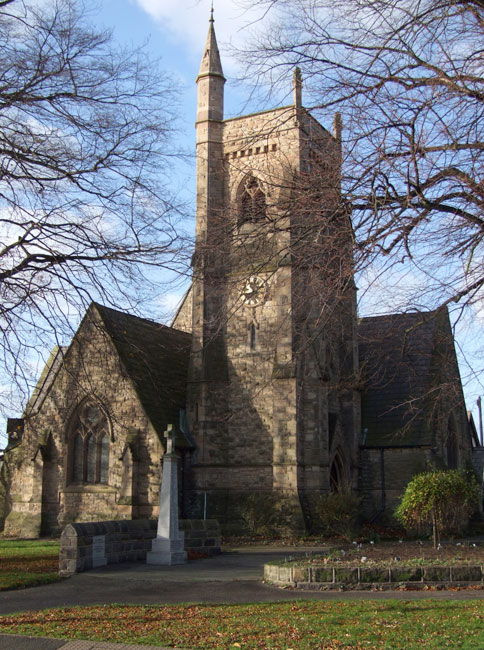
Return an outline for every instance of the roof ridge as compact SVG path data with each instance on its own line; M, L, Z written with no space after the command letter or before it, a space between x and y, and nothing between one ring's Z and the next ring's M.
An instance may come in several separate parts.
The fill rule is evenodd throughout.
M416 316L437 315L444 308L439 307L432 310L419 310L404 312L394 312L385 314L366 316L359 317L357 321L370 320L383 319L398 318Z
M114 308L103 305L100 303L94 301L90 304L95 307L100 311L111 312L120 316L134 320L146 322L147 324L156 326L162 328L172 329L178 331L177 329L165 324L155 320L147 318L143 316L139 316L123 310L114 309Z

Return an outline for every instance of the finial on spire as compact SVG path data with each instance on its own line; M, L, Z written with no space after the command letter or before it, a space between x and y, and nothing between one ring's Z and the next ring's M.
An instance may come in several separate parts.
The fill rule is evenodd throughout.
M213 0L212 0L207 39L197 80L205 75L214 75L224 78L222 68L218 47L215 34L213 11Z

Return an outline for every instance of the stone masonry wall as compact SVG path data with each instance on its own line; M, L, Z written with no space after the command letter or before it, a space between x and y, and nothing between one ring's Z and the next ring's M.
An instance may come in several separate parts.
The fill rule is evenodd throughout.
M431 449L410 448L392 449L362 449L360 451L360 463L359 488L362 499L361 508L361 514L364 519L371 519L376 516L385 518L390 521L402 495L407 485L416 473L427 471L431 466L432 458Z
M76 522L157 516L160 484L160 459L163 453L163 448L140 403L130 379L126 375L109 339L94 314L92 318L86 317L64 358L47 395L25 419L25 430L22 443L6 456L10 483L10 503L4 531L11 536L36 537L40 534L58 534L66 524ZM101 406L108 418L110 431L109 475L107 484L71 484L69 480L69 424L76 408L86 397Z
M192 333L192 321L193 317L192 313L193 303L192 287L190 287L183 299L172 323L172 327L188 333Z
M128 521L109 521L67 525L60 537L59 574L66 576L91 569L97 566L133 561L145 562L147 551L151 550L152 541L156 536L157 520L130 520ZM185 534L185 551L195 557L216 555L221 552L220 528L216 520L180 520L179 527ZM93 537L95 542L101 541L101 554L93 550Z

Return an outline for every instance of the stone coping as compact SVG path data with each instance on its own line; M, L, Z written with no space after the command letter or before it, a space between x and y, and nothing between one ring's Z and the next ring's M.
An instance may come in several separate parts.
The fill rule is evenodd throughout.
M375 589L396 589L400 588L419 589L440 586L447 588L454 587L465 587L473 585L484 589L484 565L427 566L421 567L369 567L333 566L307 567L264 564L264 580L276 586L315 590L332 590L337 589L352 590Z

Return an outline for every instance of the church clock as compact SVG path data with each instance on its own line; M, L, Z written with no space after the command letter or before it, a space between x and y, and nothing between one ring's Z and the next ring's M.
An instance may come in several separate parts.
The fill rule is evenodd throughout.
M263 279L257 276L251 276L245 283L242 292L242 298L245 304L249 306L254 307L262 303L266 296L267 287Z

